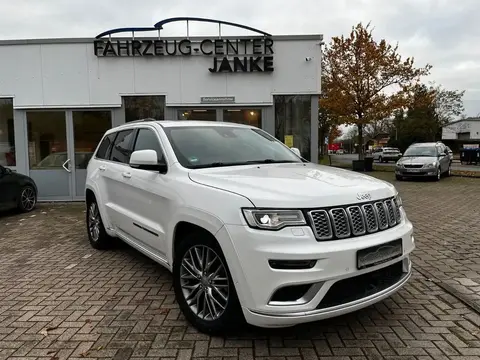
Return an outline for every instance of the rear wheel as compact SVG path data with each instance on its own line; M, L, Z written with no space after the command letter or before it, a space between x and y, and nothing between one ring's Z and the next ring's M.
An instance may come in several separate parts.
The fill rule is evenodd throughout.
M18 207L20 211L24 212L28 212L32 211L35 207L37 202L37 195L35 189L30 185L26 185L21 189L20 194L18 200Z
M99 250L104 250L110 247L111 241L111 237L106 233L96 200L93 198L87 202L86 222L89 241L92 247Z
M214 238L208 234L201 232L193 232L181 239L176 250L173 271L174 288L177 301L186 319L201 332L209 334L220 334L244 324L243 315L232 278L225 258L220 247Z

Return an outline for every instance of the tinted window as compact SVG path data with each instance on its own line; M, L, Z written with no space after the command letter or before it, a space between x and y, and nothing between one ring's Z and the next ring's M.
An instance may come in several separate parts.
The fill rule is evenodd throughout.
M120 131L115 139L115 141L112 149L110 158L112 161L124 163L129 163L131 152L131 147L132 137L134 133L133 129L129 130Z
M109 154L110 148L112 144L115 137L116 133L113 133L106 136L105 136L100 145L96 154L96 157L100 159L107 159Z
M139 129L138 133L134 148L134 151L143 150L155 150L157 153L159 162L163 157L163 153L161 148L159 142L157 135L152 130L146 129Z
M191 168L229 166L262 163L299 163L303 161L280 142L271 136L259 129L216 126L190 126L188 127L168 127L164 129L174 150L178 160L184 167Z

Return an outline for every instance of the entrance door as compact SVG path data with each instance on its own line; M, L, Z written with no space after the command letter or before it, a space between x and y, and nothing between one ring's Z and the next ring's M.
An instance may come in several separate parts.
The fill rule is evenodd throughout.
M51 111L27 111L26 115L28 139L28 150L29 174L36 183L38 190L38 200L71 200L71 173L69 161L71 157L67 145L67 124L65 111L61 110L53 110Z
M38 186L38 201L62 201L83 200L87 165L97 145L105 131L111 127L111 111L88 110L76 111L53 110L51 111L27 111L26 115L27 121L29 163L29 174Z
M69 140L69 145L71 145L71 153L75 154L72 160L72 166L73 182L72 186L73 192L73 200L84 200L85 185L88 163L102 137L107 130L111 128L111 111L107 110L75 110L67 113L67 118L71 119L72 124L71 128L73 133Z

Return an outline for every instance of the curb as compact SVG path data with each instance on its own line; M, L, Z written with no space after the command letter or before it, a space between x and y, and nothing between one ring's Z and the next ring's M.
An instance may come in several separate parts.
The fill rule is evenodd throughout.
M428 280L433 282L441 288L446 292L451 295L470 308L478 314L480 314L480 304L475 301L468 296L458 291L450 285L437 278L427 271L417 267L414 269Z

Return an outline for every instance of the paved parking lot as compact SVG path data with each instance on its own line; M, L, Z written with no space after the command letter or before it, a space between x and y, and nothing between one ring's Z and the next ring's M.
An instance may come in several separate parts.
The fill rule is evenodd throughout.
M436 183L422 181L395 182L392 173L379 173L375 175L394 182L402 194L407 211L415 226L417 247L414 258L415 275L407 286L391 298L364 310L338 318L288 329L268 330L249 328L227 338L211 338L197 332L185 322L175 302L169 273L126 245L119 244L111 251L101 252L90 249L85 235L83 205L40 205L34 213L27 215L8 214L0 217L0 359L150 358L181 359L338 359L480 359L480 315L453 296L459 294L473 305L480 304L480 179L449 178Z

